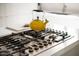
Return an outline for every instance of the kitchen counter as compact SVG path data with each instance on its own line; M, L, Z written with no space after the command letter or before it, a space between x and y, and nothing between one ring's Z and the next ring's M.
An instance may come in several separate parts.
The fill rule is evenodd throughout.
M51 48L37 55L38 56L51 56L49 55L54 56L58 56L62 55L74 47L79 43L77 34L75 33L77 32L72 31L74 32L74 36L72 33L72 38L67 40L67 41L61 43L55 46L54 46Z
M12 33L13 32L4 28L6 27L0 27L0 37L8 35Z
M51 55L51 56L61 55L68 51L78 44L78 32L77 29L76 29L77 27L76 28L74 27L75 25L74 26L73 25L71 26L70 24L68 28L68 23L67 24L64 24L62 23L61 18L64 21L63 19L67 19L68 20L69 19L75 20L76 19L78 20L78 17L77 18L75 18L76 16L74 16L74 17L73 16L71 17L71 15L70 15L70 18L69 18L69 15L67 16L66 15L56 15L56 14L49 14L48 12L46 16L49 15L49 17L47 19L51 19L49 20L49 24L47 25L47 27L54 28L58 30L64 30L64 31L67 31L69 33L69 35L71 35L72 37L72 38L66 41L59 44L58 45L54 46L53 47L43 52L36 55L36 56L50 56ZM4 27L0 27L0 37L13 33L14 31L10 31L10 30L5 29ZM15 28L15 29L19 29L20 31L21 29L26 29L26 28ZM61 23L56 22L57 21L57 19L60 19L60 21ZM73 23L72 21L72 24L75 24L76 22ZM68 21L65 20L67 23ZM53 22L53 19L55 19ZM52 21L50 22L50 21ZM63 18L62 18L63 17ZM73 18L72 17L73 17ZM56 21L55 21L56 20ZM52 23L53 23L53 24ZM51 25L52 24L52 25ZM63 25L62 24L63 24ZM78 24L77 24L78 25ZM73 27L72 27L73 26Z

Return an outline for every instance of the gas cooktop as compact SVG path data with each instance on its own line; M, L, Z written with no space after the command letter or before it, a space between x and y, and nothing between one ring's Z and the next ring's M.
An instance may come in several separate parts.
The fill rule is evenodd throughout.
M17 33L13 33L9 35L2 37L0 37L0 56L35 56L53 47L61 43L61 42L65 42L67 40L71 38L71 35L68 34L68 32L60 31L61 30L50 29L46 29L46 30L38 32L36 31L30 30L24 31Z

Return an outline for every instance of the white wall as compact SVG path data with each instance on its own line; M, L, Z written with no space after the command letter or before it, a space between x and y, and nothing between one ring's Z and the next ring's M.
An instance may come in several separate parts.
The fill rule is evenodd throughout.
M26 23L27 23L32 20L32 11L33 9L37 9L37 4L35 3L4 3L2 4L1 2L0 7L0 27L8 27L6 26L15 27L21 27L22 26Z

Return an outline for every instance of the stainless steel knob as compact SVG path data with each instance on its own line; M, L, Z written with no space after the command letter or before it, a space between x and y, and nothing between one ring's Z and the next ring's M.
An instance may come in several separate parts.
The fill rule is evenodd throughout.
M45 42L44 46L48 46L47 42L46 44Z
M44 45L42 43L38 43L38 45Z
M47 41L43 41L43 43L47 43Z
M29 49L29 53L33 53L33 49Z
M52 42L48 42L48 44L52 44Z
M33 47L38 47L38 46L34 44L34 45L31 46Z
M39 45L39 48L43 48L43 45Z
M39 48L37 47L35 47L34 50L39 50Z

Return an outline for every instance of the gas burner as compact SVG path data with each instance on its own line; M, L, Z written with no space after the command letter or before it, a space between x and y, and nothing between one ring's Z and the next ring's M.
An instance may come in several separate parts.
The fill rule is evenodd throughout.
M36 38L40 37L42 33L40 32L35 31L31 30L27 31L22 32L26 35L29 35Z
M8 57L8 55L19 56L26 56L35 55L43 51L44 50L48 49L54 45L55 42L57 44L63 41L68 40L66 39L72 37L66 32L62 31L58 31L54 29L46 29L46 30L38 32L36 31L31 30L25 31L18 33L13 33L10 35L5 36L0 38L0 53L1 51L0 55L5 55L3 56L7 55ZM9 54L7 54L8 51Z

